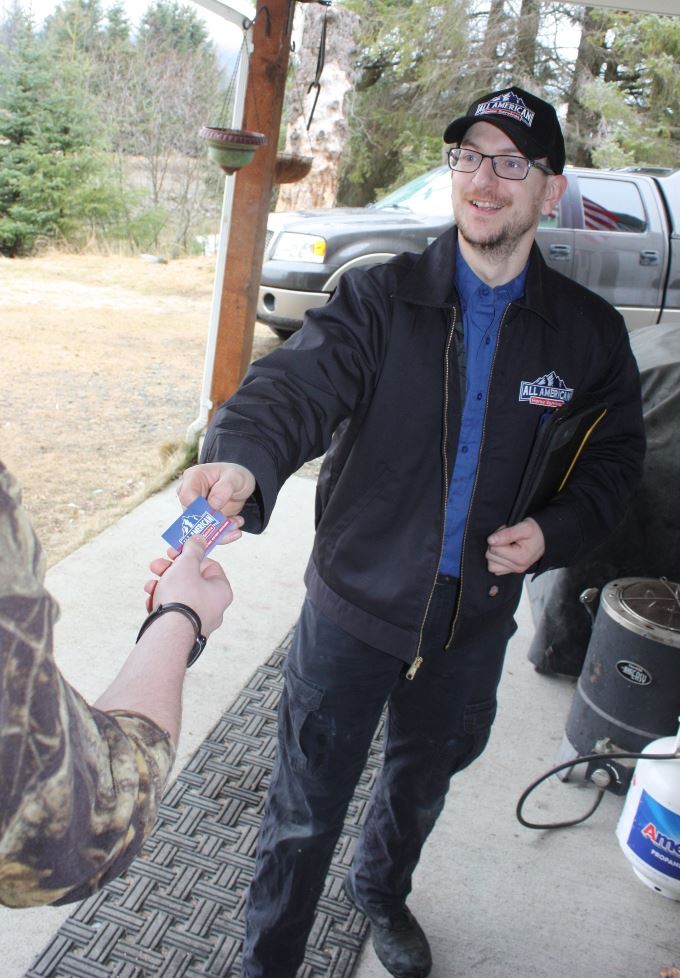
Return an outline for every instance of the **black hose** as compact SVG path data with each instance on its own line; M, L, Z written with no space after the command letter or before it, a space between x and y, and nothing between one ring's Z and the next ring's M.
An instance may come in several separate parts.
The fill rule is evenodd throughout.
M581 756L572 760L564 762L550 769L528 786L519 798L516 808L516 816L518 820L524 827L532 829L550 829L568 827L582 823L591 816L601 803L606 789L599 789L595 803L587 813L580 817L572 820L552 823L538 823L530 822L523 817L522 812L525 803L529 796L542 782L564 770L571 768L579 764L603 760L636 759L654 760L679 759L680 753L664 754L635 753L625 752L615 752L613 753L595 753Z

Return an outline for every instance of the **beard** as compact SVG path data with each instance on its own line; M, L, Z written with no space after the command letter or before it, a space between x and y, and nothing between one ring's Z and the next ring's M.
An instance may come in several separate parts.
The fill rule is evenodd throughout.
M541 208L529 207L528 211L510 220L493 232L482 232L477 234L468 227L465 219L456 221L459 234L470 246L489 259L496 262L504 261L514 253L519 242L530 232L535 232Z

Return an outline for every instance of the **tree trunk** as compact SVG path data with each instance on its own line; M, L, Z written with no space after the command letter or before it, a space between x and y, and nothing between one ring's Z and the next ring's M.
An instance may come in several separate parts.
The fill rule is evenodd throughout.
M499 47L505 35L504 4L505 0L492 0L483 39L480 50L479 66L476 72L478 95L487 92L496 88L499 57Z
M537 48L540 14L540 5L539 0L522 0L518 26L515 53L514 77L519 85L526 88L535 77Z
M302 181L280 185L276 210L283 211L306 208L332 207L336 202L339 177L339 163L349 137L347 117L347 102L354 83L354 57L359 18L345 8L324 8L313 3L297 10L305 16L298 64L289 85L289 118L284 152L313 158L311 171ZM315 85L318 58L324 21L326 25L325 58L317 89ZM308 131L307 124L313 109L313 118Z
M593 167L592 148L596 144L599 121L599 116L581 104L580 97L580 90L584 82L598 77L605 59L604 38L601 23L601 17L590 7L586 7L583 15L582 29L569 97L566 120L567 156L571 163L576 166Z

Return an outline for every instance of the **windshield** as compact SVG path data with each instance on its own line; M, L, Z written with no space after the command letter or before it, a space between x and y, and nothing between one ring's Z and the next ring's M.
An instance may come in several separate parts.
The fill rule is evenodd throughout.
M446 217L452 214L450 171L447 167L439 167L410 181L384 197L378 200L373 206L380 209L399 208L406 209L419 215L430 216Z

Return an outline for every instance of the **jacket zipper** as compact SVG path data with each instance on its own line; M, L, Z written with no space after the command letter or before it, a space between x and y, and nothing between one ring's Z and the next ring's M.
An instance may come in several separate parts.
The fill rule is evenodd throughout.
M445 525L446 508L448 499L448 463L447 450L448 428L449 378L449 361L450 349L454 334L456 314L456 308L452 307L449 325L449 331L445 351L444 388L443 435L443 444L444 502L443 525ZM424 629L431 604L436 584L436 578L444 547L444 531L442 535L439 560L428 598L424 615L421 623L416 654L406 674L407 680L413 680L423 661L420 651L422 643Z
M480 445L480 447L473 486L464 529L461 551L461 570L455 611L450 633L444 648L448 650L452 642L460 613L464 574L463 569L469 522L469 516L473 506L478 481L478 477L486 433L489 399L489 395L502 332L510 305L509 303L503 313L497 336L489 377Z

